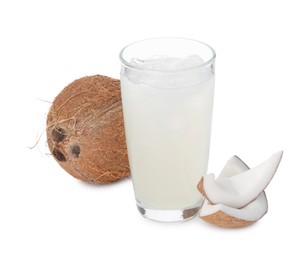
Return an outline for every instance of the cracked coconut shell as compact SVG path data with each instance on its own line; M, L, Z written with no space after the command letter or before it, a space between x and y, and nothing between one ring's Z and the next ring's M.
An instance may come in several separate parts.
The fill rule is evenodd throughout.
M109 183L123 178L130 174L123 122L123 116L120 89L120 81L112 78L100 75L94 75L81 78L73 82L63 89L55 99L49 111L47 118L47 139L49 148L53 156L63 169L74 177L83 181L97 183Z

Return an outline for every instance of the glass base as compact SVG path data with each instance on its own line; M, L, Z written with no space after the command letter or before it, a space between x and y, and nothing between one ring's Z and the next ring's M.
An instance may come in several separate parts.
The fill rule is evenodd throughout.
M144 205L137 201L137 207L139 211L142 216L151 220L159 222L181 222L189 220L198 215L202 206L204 200L200 200L196 205L183 209L175 209L171 210L157 209L144 206Z

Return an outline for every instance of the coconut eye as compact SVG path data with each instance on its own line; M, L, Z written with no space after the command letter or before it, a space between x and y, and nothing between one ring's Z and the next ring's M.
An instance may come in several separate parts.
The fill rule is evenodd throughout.
M55 128L54 130L53 128L52 135L52 139L56 142L58 143L59 142L63 141L67 135L65 130L62 128Z
M66 157L65 156L59 149L55 148L52 153L58 161L64 162L66 161Z
M78 158L80 153L80 149L79 145L75 144L74 143L71 147L71 155L72 153L73 157Z

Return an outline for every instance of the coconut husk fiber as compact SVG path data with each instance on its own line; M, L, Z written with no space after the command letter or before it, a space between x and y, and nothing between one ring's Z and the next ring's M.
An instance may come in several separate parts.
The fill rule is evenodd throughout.
M47 140L50 151L55 159L63 169L74 177L83 181L97 183L109 183L123 178L130 174L123 122L123 116L120 89L120 81L112 78L100 75L87 76L74 81L64 88L54 100L47 117Z

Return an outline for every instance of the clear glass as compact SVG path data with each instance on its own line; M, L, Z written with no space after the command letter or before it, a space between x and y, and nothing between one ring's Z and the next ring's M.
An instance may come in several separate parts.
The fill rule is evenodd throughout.
M121 70L121 87L125 128L130 166L136 202L140 213L147 218L158 221L181 221L189 219L198 214L204 199L197 189L197 184L200 179L207 171L209 153L213 103L215 70L214 72L215 51L208 45L198 41L181 38L154 38L136 42L127 46L120 52Z

